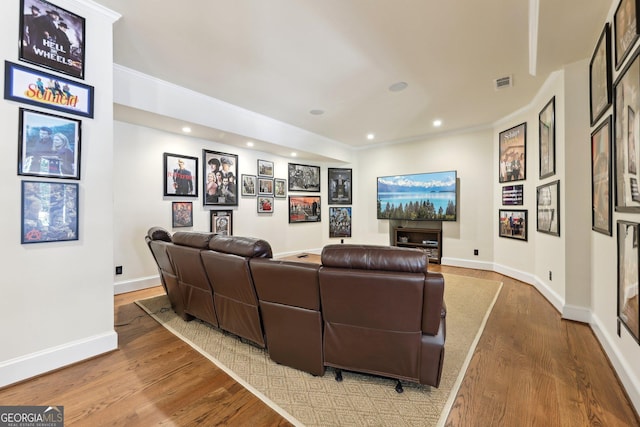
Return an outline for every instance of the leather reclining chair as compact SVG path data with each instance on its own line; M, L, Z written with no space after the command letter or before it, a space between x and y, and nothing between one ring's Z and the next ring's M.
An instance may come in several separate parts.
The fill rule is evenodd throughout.
M252 342L262 348L266 348L259 309L258 301L249 264L250 258L272 258L272 249L268 242L256 238L220 235L215 235L208 243L208 251L202 251L200 255L213 291L213 299L220 328Z
M220 326L213 302L213 291L203 265L200 253L209 249L209 242L214 235L213 233L191 232L175 232L172 238L173 244L166 247L169 257L174 267L183 299L185 312L216 327Z
M356 371L397 379L396 391L402 392L401 379L437 387L440 381L444 355L446 309L443 301L444 281L441 273L427 273L428 260L426 254L420 250L380 246L340 245L325 246L321 254L322 266L319 271L320 296L324 321L324 365L337 368L336 379L341 381L341 370Z
M269 355L272 360L280 364L308 372L316 376L322 376L325 371L322 354L322 316L320 312L320 300L318 280L319 264L258 258L254 258L249 261L260 305Z
M160 227L153 227L149 229L145 239L157 264L160 275L161 282L170 301L172 309L182 318L188 322L193 317L186 313L184 309L184 303L182 293L178 285L178 280L172 264L167 253L167 248L171 245L172 239L168 231Z

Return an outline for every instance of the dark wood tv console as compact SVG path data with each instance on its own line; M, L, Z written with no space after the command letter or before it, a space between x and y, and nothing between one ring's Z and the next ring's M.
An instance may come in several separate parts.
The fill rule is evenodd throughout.
M393 245L400 247L408 247L421 249L427 253L430 262L440 264L442 253L442 230L438 229L417 228L395 227L393 234Z

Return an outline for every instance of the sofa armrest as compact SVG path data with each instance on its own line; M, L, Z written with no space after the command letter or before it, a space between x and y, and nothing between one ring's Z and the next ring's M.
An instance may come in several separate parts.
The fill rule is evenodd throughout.
M425 276L425 284L423 297L422 332L431 335L438 334L442 317L446 317L446 309L444 303L444 288L445 284L442 274L433 272L428 272Z

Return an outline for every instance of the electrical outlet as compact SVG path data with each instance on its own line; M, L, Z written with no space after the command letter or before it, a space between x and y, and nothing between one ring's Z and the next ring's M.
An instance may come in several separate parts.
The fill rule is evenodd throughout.
M479 255L479 251L478 249L474 249L474 255L477 256Z
M549 271L549 280L552 281L552 271Z
M116 275L120 275L123 274L123 267L121 266L116 266L115 269L115 273Z

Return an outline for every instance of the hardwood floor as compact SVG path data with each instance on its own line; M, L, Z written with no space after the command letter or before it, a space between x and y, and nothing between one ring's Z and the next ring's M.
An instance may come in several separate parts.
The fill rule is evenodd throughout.
M496 273L436 265L429 268L437 271L503 281L504 285L456 398L446 426L608 426L640 426L640 422L607 359L588 325L562 320L557 312L533 287ZM108 425L145 426L157 424L185 426L207 425L289 426L287 421L198 353L147 316L133 301L162 293L162 287L115 296L115 322L119 340L119 350L0 390L0 405L64 405L66 425L93 426Z

